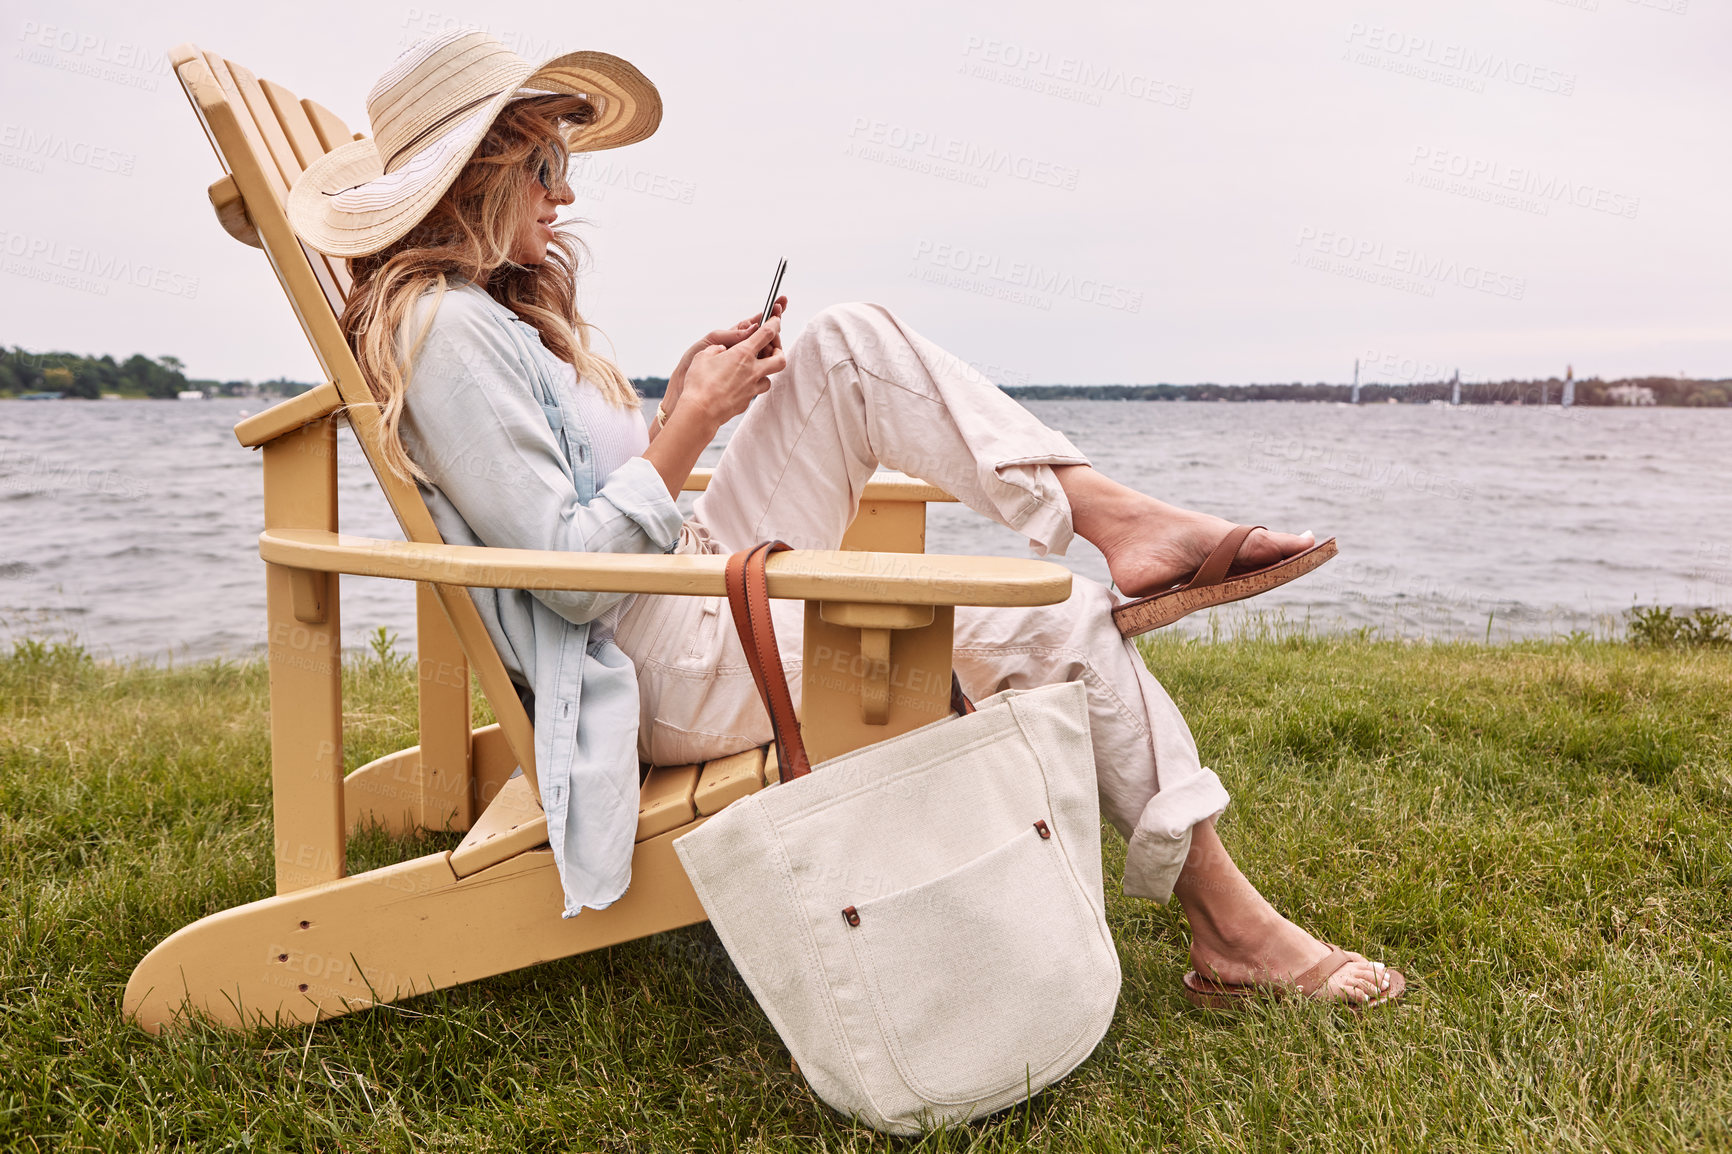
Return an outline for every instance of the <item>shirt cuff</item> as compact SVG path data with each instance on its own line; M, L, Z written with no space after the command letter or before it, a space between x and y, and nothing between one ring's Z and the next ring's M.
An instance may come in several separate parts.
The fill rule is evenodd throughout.
M656 468L644 457L632 457L609 475L598 494L640 527L656 550L666 554L677 546L683 516Z

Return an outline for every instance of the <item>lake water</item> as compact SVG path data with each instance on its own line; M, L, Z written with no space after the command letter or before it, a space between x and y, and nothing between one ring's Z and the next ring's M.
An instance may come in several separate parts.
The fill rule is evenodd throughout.
M1248 610L1327 630L1372 627L1392 636L1508 639L1585 630L1615 633L1632 603L1726 607L1732 587L1732 410L1572 409L1528 407L1052 401L1027 406L1066 434L1106 472L1165 500L1245 521L1339 537L1341 556L1316 574L1218 615L1217 627L1242 628ZM73 636L102 656L159 660L257 652L264 641L264 574L255 549L262 516L260 456L237 445L230 428L256 401L225 399L200 402L0 402L0 639ZM345 645L358 646L380 624L413 642L413 591L405 584L350 577L341 585ZM929 519L929 551L1026 556L1023 539L956 506L934 506ZM346 430L340 462L343 529L360 534L397 538L395 523ZM1107 579L1099 554L1080 540L1065 564L1090 577ZM1176 628L1195 633L1211 627L1200 614Z

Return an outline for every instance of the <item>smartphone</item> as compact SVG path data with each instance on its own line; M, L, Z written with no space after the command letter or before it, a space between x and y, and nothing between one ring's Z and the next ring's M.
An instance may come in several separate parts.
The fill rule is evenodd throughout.
M781 258L775 272L760 322L760 327L768 322L772 316L774 303L778 295L780 285L787 267L786 258Z

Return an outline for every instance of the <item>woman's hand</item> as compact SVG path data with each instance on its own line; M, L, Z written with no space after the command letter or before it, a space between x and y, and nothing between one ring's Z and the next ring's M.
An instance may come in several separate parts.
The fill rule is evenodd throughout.
M747 408L752 398L770 389L770 376L786 368L787 358L779 343L781 320L779 314L758 329L755 320L746 322L756 330L724 344L720 341L697 348L684 368L681 394L665 425L656 431L643 455L657 470L672 495L677 497L687 476L721 425Z
M744 411L754 397L768 390L771 376L786 367L786 355L780 348L780 316L775 316L760 329L753 320L754 331L729 344L719 342L706 345L692 358L682 382L682 392L669 423L679 419L678 414L689 414L694 422L707 427L711 436L723 423Z
M684 354L670 375L662 406L669 414L673 412L683 391L686 377L693 360L707 349L719 347L724 349L731 348L752 335L758 328L759 316L755 315L742 320L730 328L714 330L692 345ZM784 295L777 298L773 305L773 318L780 318L786 309L788 298ZM781 350L778 329L777 338L767 346L767 351L759 355L773 355Z

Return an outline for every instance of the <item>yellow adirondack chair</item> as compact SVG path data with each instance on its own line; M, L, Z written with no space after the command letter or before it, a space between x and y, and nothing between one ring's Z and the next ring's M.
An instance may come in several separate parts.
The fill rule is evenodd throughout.
M344 267L300 245L283 212L288 187L308 162L354 137L338 116L237 65L187 44L170 53L176 72L226 172L208 191L223 228L266 254L328 378L326 383L237 424L238 441L263 452L271 723L276 895L205 917L166 938L137 965L124 994L124 1013L153 1033L191 1011L232 1027L312 1021L705 920L670 842L733 800L777 780L774 755L756 749L698 766L652 767L643 781L631 890L611 908L565 921L536 784L531 726L465 586L723 596L725 557L566 554L443 545L416 489L377 465L378 414L335 320L349 282ZM953 605L1038 605L1068 597L1069 572L1048 562L923 555L925 502L952 499L924 482L894 475L872 481L840 552L785 552L769 562L770 596L805 600L804 731L814 762L908 730L947 712ZM344 774L338 573L417 581L420 743ZM396 514L406 541L362 539L337 532L336 434L346 415ZM458 848L347 876L345 837L364 823L467 831ZM499 721L471 731L471 670ZM891 686L893 668L922 670L922 677ZM701 470L685 486L702 490L710 478Z

